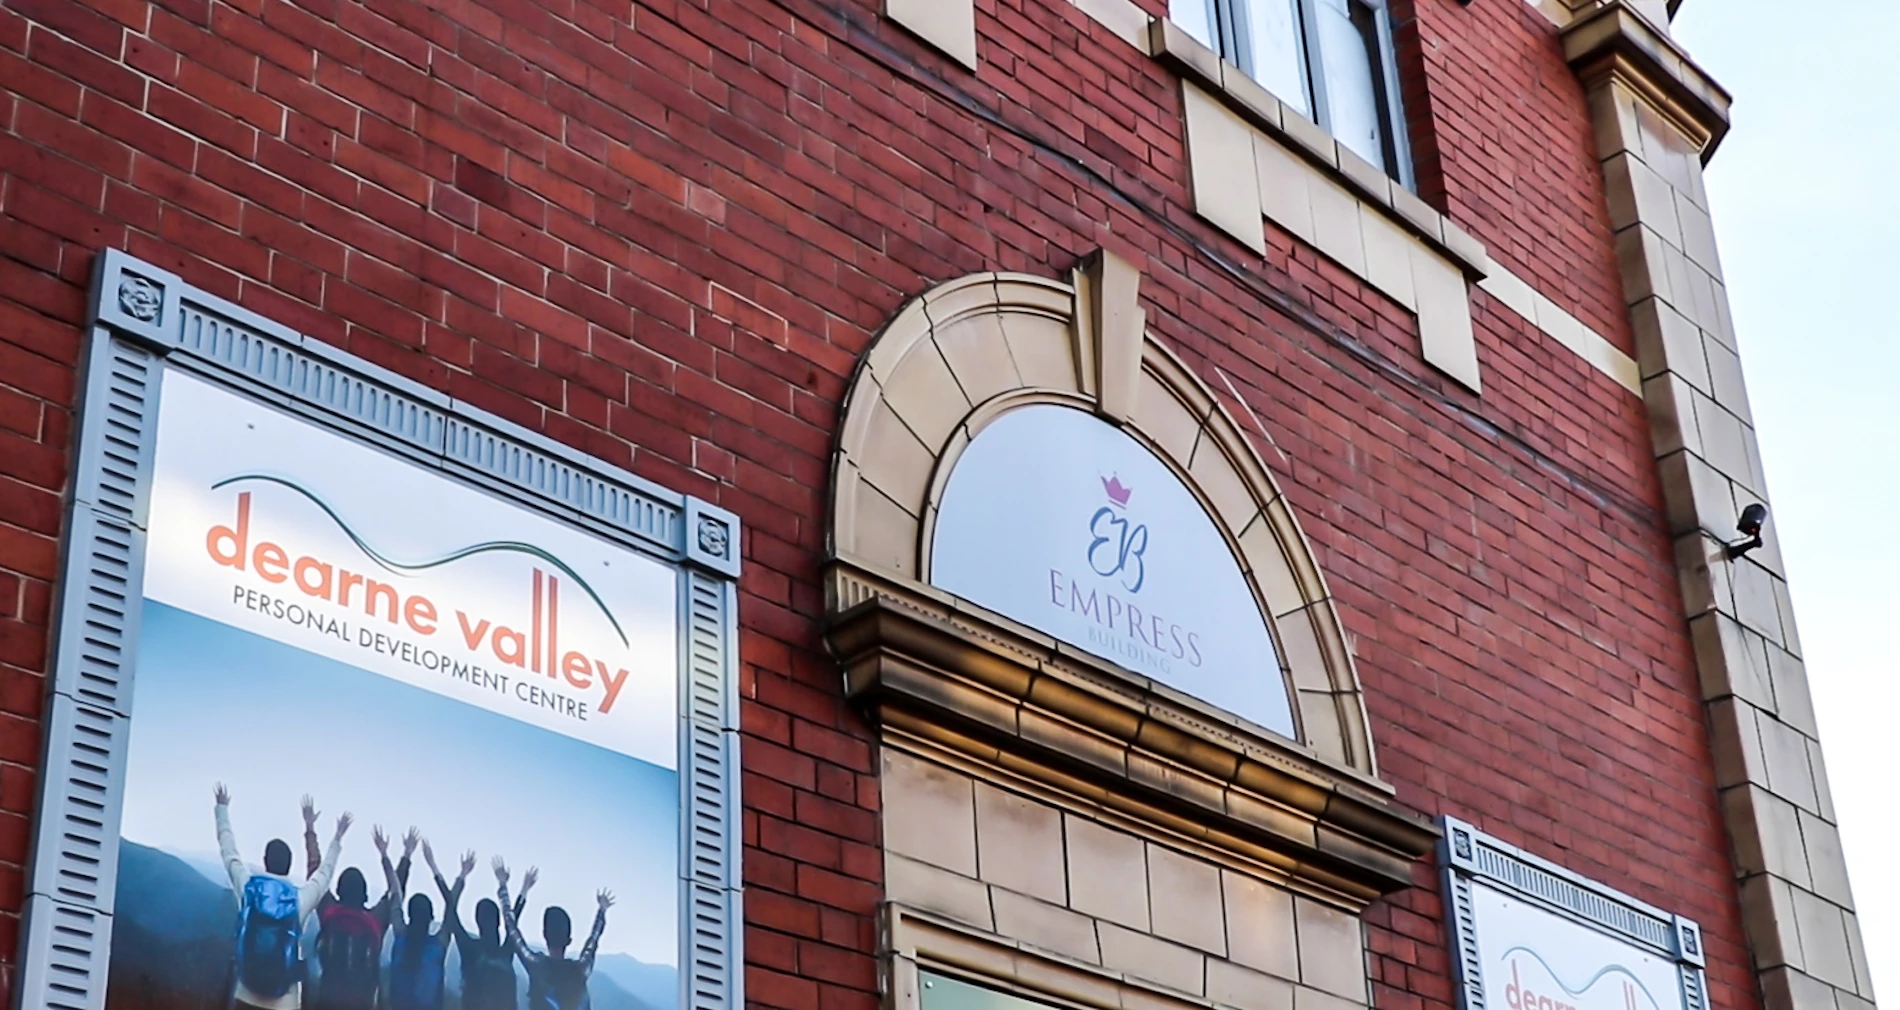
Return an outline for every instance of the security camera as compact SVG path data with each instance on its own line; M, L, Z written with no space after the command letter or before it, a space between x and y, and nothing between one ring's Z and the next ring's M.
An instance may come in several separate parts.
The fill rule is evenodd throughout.
M1765 505L1758 503L1752 503L1744 508L1737 523L1737 529L1745 539L1725 545L1725 556L1731 560L1738 558L1753 550L1762 546L1763 540L1761 534L1768 517L1768 511Z

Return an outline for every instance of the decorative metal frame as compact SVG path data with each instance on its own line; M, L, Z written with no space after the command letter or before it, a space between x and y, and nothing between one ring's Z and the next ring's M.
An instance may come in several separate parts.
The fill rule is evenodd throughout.
M1709 1010L1705 978L1706 964L1700 928L1695 921L1671 914L1487 835L1463 821L1446 815L1442 820L1443 837L1438 845L1448 920L1452 930L1453 963L1461 1010L1487 1010L1475 922L1474 885L1487 886L1676 963L1685 1010Z
M158 405L167 370L187 372L672 565L678 574L680 834L680 1010L735 1010L743 1006L736 610L740 521L726 509L664 488L257 315L119 251L104 251L96 261L60 578L56 598L39 794L17 965L19 1006L100 1010L104 1004L120 840L119 836Z

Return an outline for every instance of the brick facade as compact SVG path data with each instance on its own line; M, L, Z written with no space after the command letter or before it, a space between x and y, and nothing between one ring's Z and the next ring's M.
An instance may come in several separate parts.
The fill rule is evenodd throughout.
M1703 924L1714 1007L1758 1006L1643 401L1474 288L1484 395L1472 395L1419 362L1412 315L1294 238L1273 229L1262 260L1193 215L1174 75L1064 0L984 0L978 5L979 69L973 76L853 0L645 1L13 0L0 16L0 803L0 952L13 950L21 897L86 282L97 250L119 247L297 329L741 516L747 1002L776 1010L868 1010L877 1003L873 928L882 871L877 750L819 639L827 470L843 395L858 357L895 309L931 284L982 269L1061 275L1098 245L1137 264L1150 327L1242 416L1306 528L1354 646L1386 778L1415 812L1453 815ZM1633 345L1585 96L1549 22L1520 0L1400 0L1398 35L1421 192L1514 272L1626 351ZM1386 1010L1445 1008L1454 1000L1436 873L1421 861L1415 886L1369 913L1375 1005Z

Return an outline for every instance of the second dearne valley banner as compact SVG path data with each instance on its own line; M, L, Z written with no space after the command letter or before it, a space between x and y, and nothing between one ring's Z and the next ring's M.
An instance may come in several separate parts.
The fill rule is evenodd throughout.
M676 574L665 565L201 380L169 372L160 412L108 993L108 1008L336 1007L340 1010L672 1010L678 996L678 832Z

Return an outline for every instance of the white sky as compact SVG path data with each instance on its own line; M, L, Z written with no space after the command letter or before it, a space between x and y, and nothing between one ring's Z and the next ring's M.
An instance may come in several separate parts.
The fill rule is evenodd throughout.
M1892 197L1894 165L1900 164L1900 124L1890 112L1900 5L1888 0L1832 0L1824 5L1772 0L1686 0L1674 36L1736 98L1733 131L1710 165L1708 186L1780 538L1789 572L1852 880L1876 987L1892 998L1900 989L1900 862L1883 859L1883 837L1900 828L1891 776L1897 752L1892 716L1900 704L1893 649L1894 572L1900 568L1900 477L1892 463L1900 433L1900 354L1891 304L1900 257L1893 239L1900 216Z

